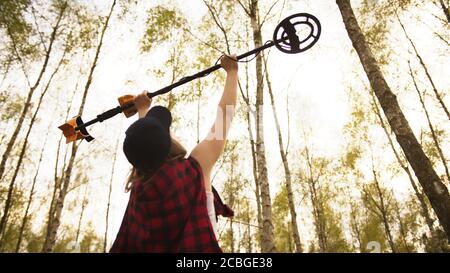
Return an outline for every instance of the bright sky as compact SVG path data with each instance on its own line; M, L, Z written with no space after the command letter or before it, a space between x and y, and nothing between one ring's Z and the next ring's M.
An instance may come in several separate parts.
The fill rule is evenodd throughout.
M292 7L285 9L281 18L300 12L308 12L318 17L322 25L322 34L319 43L308 51L297 55L286 55L274 49L271 50L269 68L277 102L278 111L285 139L287 130L286 113L286 96L289 95L289 106L291 121L291 149L294 151L305 144L298 141L302 126L312 129L312 137L316 155L336 156L343 151L342 127L348 120L350 112L346 88L351 82L360 85L361 80L354 74L356 69L361 76L362 68L354 65L359 63L355 54L350 54L351 46L335 1L309 1L291 1ZM150 70L160 66L165 55L164 49L157 49L155 53L139 55L139 41L142 36L144 23L147 9L156 3L141 2L135 20L120 21L115 18L111 21L105 38L104 45L85 108L84 121L88 120L103 111L116 106L118 96L143 90L156 90L165 86L169 82L161 82L153 77ZM120 225L128 197L124 192L124 184L130 167L120 149L125 129L136 118L117 117L106 122L91 127L91 133L96 139L92 144L82 143L81 151L94 150L112 154L118 136L121 136L113 185L112 202L110 217L109 244L113 241ZM78 160L88 160L90 172L89 192L91 202L86 209L84 223L92 221L97 231L102 235L105 227L104 217L112 159L110 155L111 160L84 158ZM426 61L433 65L431 73L440 87L449 87L448 67L449 61L441 58L442 50L431 37L432 35L426 25L413 21L408 30L422 52ZM267 94L265 110L265 131L268 163L272 194L276 193L283 176L272 114ZM42 119L50 116L53 123L51 136L46 147L47 152L44 159L42 179L51 179L53 175L54 156L60 133L56 127L64 122L64 118L54 114L55 109L46 106L41 115ZM202 106L201 131L203 136L206 132L206 128L210 126L223 84L218 83L213 90L208 90L213 94L210 102ZM178 6L195 25L207 11L202 1L198 0L185 1L177 0ZM411 125L417 133L423 122L423 114L415 112L416 104L409 101L400 92L399 97L406 106L406 111ZM178 126L175 132L190 151L195 143L195 128ZM395 55L400 67L406 67L406 62L404 58L407 46L400 31L398 36L391 39L402 42L398 44L399 52ZM78 206L73 215L65 213L63 223L76 225L78 218ZM265 26L263 40L269 40L277 23L271 22ZM231 138L246 141L247 131L232 129ZM58 79L62 82L60 98L72 92L74 87L65 83L64 79ZM111 1L94 1L103 14L107 13ZM312 224L308 211L300 214L299 220L302 225ZM83 188L70 193L68 200L82 199ZM186 105L186 114L195 111L195 105ZM395 86L398 82L391 75L387 75L390 84ZM44 123L34 130L46 130L48 122ZM41 194L45 195L47 185L41 185ZM405 188L405 181L399 183L399 188ZM197 71L186 71L187 76ZM235 128L246 128L236 123ZM35 144L43 139L34 139ZM433 51L429 50L430 46L437 49ZM446 105L450 104L447 96ZM58 105L62 110L65 105ZM195 121L195 114L190 120ZM249 172L252 165L247 165ZM58 99L54 95L51 100Z

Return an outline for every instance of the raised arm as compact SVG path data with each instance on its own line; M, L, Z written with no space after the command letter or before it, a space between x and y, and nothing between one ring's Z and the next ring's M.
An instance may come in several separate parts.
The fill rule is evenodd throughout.
M222 153L223 152L231 122L234 115L237 97L238 73L238 65L236 61L236 55L224 56L221 59L221 65L227 73L224 89L222 96L217 109L216 119L209 132L206 138L195 147L191 153L191 156L197 160L202 168L204 174L206 190L211 191L210 174L213 167Z

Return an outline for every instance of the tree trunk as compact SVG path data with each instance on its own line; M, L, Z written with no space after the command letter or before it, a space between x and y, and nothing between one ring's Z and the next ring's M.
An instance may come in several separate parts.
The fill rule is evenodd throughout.
M228 193L228 198L229 206L234 209L234 205L235 197L234 199L235 190L237 190L234 184L235 180L234 179L234 164L235 158L234 151L233 151L230 157L230 162L231 166L229 182L230 184L230 189ZM231 253L235 253L235 242L233 226L233 217L232 217L228 220L230 220L230 249Z
M313 209L314 220L316 228L316 234L318 241L319 247L321 252L324 253L327 251L327 241L326 232L325 234L322 212L319 203L320 202L317 197L317 192L315 186L315 181L310 176L309 181L309 185L310 197Z
M44 74L47 68L49 60L52 50L62 18L68 4L65 4L61 9L58 15L55 26L53 27L49 42L49 45L45 54L45 59L34 85L30 87L25 103L22 110L17 124L12 135L8 142L0 163L0 180L3 176L6 164L16 140L19 133L23 125L23 123L31 105L31 100L35 90L36 90L39 85ZM12 39L14 38L10 35Z
M440 145L438 137L436 133L433 125L431 121L429 113L427 109L424 101L425 97L421 95L421 93L418 87L414 74L410 65L409 63L409 68L410 74L412 78L414 86L419 98L421 104L426 116L428 125L430 129L433 140L443 165L446 173L447 179L450 183L450 176L449 171L446 160Z
M399 205L397 200L394 200L395 209L398 222L399 222L399 234L400 232L401 241L403 242L405 249L407 253L411 253L412 252L409 246L406 238L407 236L407 232L406 232L402 217L401 218L401 213Z
M289 167L289 163L287 159L287 151L285 151L282 137L281 130L278 118L273 94L272 87L269 76L267 65L267 59L264 59L265 77L270 97L272 109L273 114L277 131L279 147L280 154L283 164L285 175L285 180L290 214L291 218L292 234L294 239L295 247L295 252L299 253L303 252L297 223L297 216L294 199L292 188L291 172Z
M56 154L55 158L54 173L54 180L53 178L54 186L48 214L47 218L45 238L44 245L46 244L49 237L51 223L53 222L54 213L57 194L60 190L60 183L63 179L66 162L68 152L67 145L64 155L63 161L63 165L61 169L62 171L61 177L58 177L58 171L60 152L62 142L63 138L63 134L61 134L58 142ZM80 81L81 76L82 74L82 70L80 66L79 76L71 96L68 102L67 108L64 120L67 120L69 116L73 103L74 96L76 95ZM83 61L85 55L83 53Z
M75 243L74 248L79 244L79 237L81 232L81 228L83 216L88 202L88 197L89 193L88 188L88 184L86 184L86 188L84 193L81 205L81 211L79 217L78 222L75 239Z
M111 173L111 178L110 176L108 195L106 213L105 226L105 230L103 248L103 252L106 253L107 243L108 232L109 222L109 218L110 204L112 189L114 175L117 156L117 152L119 148L120 142L120 138L118 138L116 143L116 147L113 158Z
M448 23L450 23L450 14L449 7L445 5L444 1L443 0L439 0L440 4L444 14L445 14L446 18Z
M413 133L399 105L395 96L386 82L377 62L370 50L355 17L349 0L337 0L348 34L359 57L375 93L386 116L390 125L396 136L398 141L404 152L433 208L446 233L448 239L450 239L450 199L449 192L436 173L429 159L425 154Z
M249 144L251 149L252 159L252 171L255 184L255 195L257 211L257 217L258 225L262 227L262 222L261 199L261 193L259 181L258 176L258 166L256 156L255 142L252 128L250 112L251 111L250 104L248 94L248 78L246 82L247 88L246 86L247 94L247 100L244 99L247 105L247 111L245 111L245 115L249 137ZM248 77L248 71L246 71L247 75Z
M308 147L305 147L306 158L306 162L309 168L308 186L309 188L310 198L313 210L313 214L316 233L320 250L324 254L327 250L327 236L325 228L326 223L323 214L323 207L321 203L322 202L319 197L317 191L316 184L317 182L314 177L314 173L312 159L309 153Z
M59 140L56 155L54 174L54 187L52 192L52 196L49 208L46 226L46 233L44 242L43 246L47 244L50 237L50 229L51 225L53 222L53 218L55 214L55 207L57 195L61 189L60 188L61 182L63 179L63 174L59 178L57 173L59 162L59 157L61 144L63 136L62 134ZM66 149L63 160L63 165L61 169L64 171L65 169L66 164L66 160L68 152L67 147ZM70 108L69 107L66 113L66 121L68 116Z
M423 195L417 187L416 183L413 178L412 174L407 164L404 163L402 158L400 157L399 153L395 147L392 139L391 134L388 130L385 124L376 100L376 99L374 94L372 90L371 94L373 101L373 108L386 135L388 139L391 149L392 149L400 167L405 171L408 177L415 194L419 201L421 208L421 212L426 222L431 234L434 234L434 229L433 225L434 221L431 217L429 213L428 206L425 199Z
M358 247L361 253L365 251L365 250L362 243L361 237L361 233L360 226L359 226L356 214L356 210L354 206L353 205L355 204L350 204L351 206L351 210L350 215L351 219L350 220L352 231L353 236L356 237L356 240L358 244Z
M415 45L412 40L407 33L405 28L397 14L397 19L403 31L406 38L407 38L411 45L427 77L430 82L431 85L436 98L440 104L442 108L446 114L448 119L450 120L450 113L443 100L437 89L437 88L433 80L423 59L419 53Z
M56 207L54 213L54 217L52 217L52 221L49 225L49 231L43 247L42 252L50 252L52 251L56 241L56 237L60 224L60 219L61 217L65 199L70 182L71 177L77 151L79 146L73 142L71 154L65 173L64 178L62 182L62 186L56 203ZM93 78L93 74L95 70L99 56L103 43L103 39L116 3L116 0L113 0L109 13L105 20L104 26L103 26L98 46L97 47L96 52L88 77L84 90L81 103L79 110L78 115L81 115L83 111L87 95Z
M59 184L60 190L59 188L59 193L55 203L55 207L53 208L52 215L49 217L48 230L43 247L42 252L51 252L56 242L56 238L58 227L59 229L61 214L62 216L62 211L64 204L65 196L66 196L73 167L78 146L74 143L73 143L70 160L65 171L66 175L63 178Z
M49 128L45 137L44 143L41 149L37 167L35 174L33 178L32 184L28 198L27 205L25 211L19 231L18 240L16 246L15 253L21 252L20 251L20 249L23 238L24 231L27 224L29 214L29 210L31 206L33 200L36 183L42 161L45 148L50 130L50 128Z
M276 252L276 248L274 242L274 227L272 221L272 212L270 190L268 179L265 150L264 129L264 119L263 112L264 100L263 85L262 58L262 54L258 54L256 58L256 76L257 80L256 95L256 152L258 175L258 179L261 192L262 218L261 249L261 251L266 253L271 252ZM262 44L261 26L259 20L258 0L252 0L250 10L250 18L253 35L253 39L255 48L261 46Z
M386 236L388 240L388 242L393 253L397 252L393 238L389 222L388 215L388 208L386 203L385 203L383 191L382 193L378 180L377 175L372 162L372 170L375 184L379 200L380 200L380 204L376 206L379 210L380 213L382 217L382 221L385 229Z
M12 203L13 193L15 185L16 180L22 164L27 149L28 141L30 135L40 109L43 100L47 92L54 77L59 70L64 60L67 51L65 50L57 66L50 77L43 91L40 96L35 110L30 122L19 154L19 158L16 165L14 172L9 185L7 196L5 203L2 217L0 221L0 235L6 227L7 222L6 220ZM1 242L0 245L1 248Z
M250 203L248 199L247 201L246 216L246 220L248 224L246 227L247 227L247 253L252 253L252 240L251 236L250 221Z

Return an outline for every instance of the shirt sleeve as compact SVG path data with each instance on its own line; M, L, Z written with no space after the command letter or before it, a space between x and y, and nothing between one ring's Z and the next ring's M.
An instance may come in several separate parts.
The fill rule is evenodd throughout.
M214 204L216 215L216 220L220 214L222 217L232 217L234 216L234 212L228 205L224 204L218 193L214 187L212 187L212 191L214 195Z

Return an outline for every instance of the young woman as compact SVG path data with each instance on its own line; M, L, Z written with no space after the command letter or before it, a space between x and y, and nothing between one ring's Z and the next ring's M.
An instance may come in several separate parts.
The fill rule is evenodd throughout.
M221 65L227 74L223 95L219 103L215 121L206 138L198 144L186 159L186 149L170 135L170 127L172 119L169 109L161 106L150 107L151 102L145 92L135 97L135 106L140 118L127 129L123 147L124 153L133 167L127 186L130 191L130 197L121 226L110 252L221 252L217 239L216 221L218 215L229 217L233 216L233 211L223 203L211 184L211 171L224 149L226 138L234 113L237 97L238 67L236 55L221 57Z

